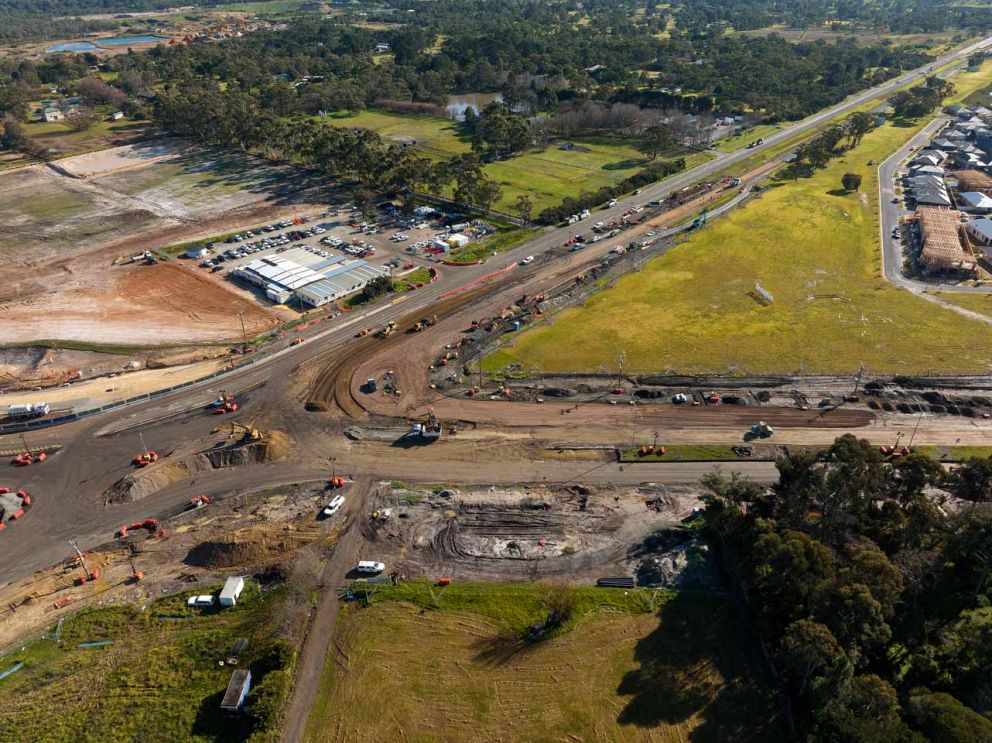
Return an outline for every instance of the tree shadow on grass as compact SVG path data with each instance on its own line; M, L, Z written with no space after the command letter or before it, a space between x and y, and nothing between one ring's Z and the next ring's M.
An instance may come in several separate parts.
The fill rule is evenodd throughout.
M475 652L474 661L490 666L497 666L506 664L525 654L534 650L541 643L528 641L519 634L506 629L499 634L491 637L483 638L473 643L472 648Z
M740 741L762 739L774 741L784 739L778 721L778 710L773 694L765 684L759 667L749 657L745 635L733 619L730 607L723 602L677 597L659 610L659 627L635 645L635 659L639 667L625 675L616 692L628 699L618 718L619 724L647 728L691 722L688 737L689 741Z
M853 193L852 191L848 191L842 188L835 189L827 190L826 194L831 196L840 197L846 197Z
M603 164L602 169L607 171L624 170L635 168L647 164L650 160L647 158L629 158L624 160Z

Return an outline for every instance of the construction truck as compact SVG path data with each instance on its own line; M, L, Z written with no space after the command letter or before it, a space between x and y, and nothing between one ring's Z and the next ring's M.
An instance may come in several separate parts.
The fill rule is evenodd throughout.
M397 323L394 321L390 321L376 333L376 337L384 338L394 333L397 329Z
M39 417L50 414L50 406L46 403L31 403L12 405L8 407L7 414L7 418L19 419Z
M424 418L422 422L418 421L413 423L407 435L412 437L416 437L428 441L435 441L440 438L442 431L442 425L439 419L434 415L433 408L430 408Z
M186 507L186 510L195 510L209 504L211 499L207 495L202 494L192 497Z
M431 316L422 318L422 319L416 322L412 328L413 332L419 332L429 327L436 325L438 319L436 315Z
M750 426L750 433L761 438L768 438L774 434L774 429L764 421L760 421Z
M707 213L708 212L704 211L695 218L689 228L690 231L698 229L706 224L707 220Z

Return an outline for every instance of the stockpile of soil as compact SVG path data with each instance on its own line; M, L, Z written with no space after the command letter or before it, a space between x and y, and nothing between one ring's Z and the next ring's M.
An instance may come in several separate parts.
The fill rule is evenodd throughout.
M193 547L186 556L185 563L189 565L213 569L255 565L281 560L317 539L321 532L317 527L296 527L289 525L285 530L277 533L255 529L237 532L228 539L203 542Z
M128 503L142 499L175 482L198 472L227 467L243 466L269 462L285 457L291 450L290 438L282 431L263 432L261 439L245 443L223 444L186 457L173 459L171 455L145 469L133 472L120 479L104 492L107 503Z

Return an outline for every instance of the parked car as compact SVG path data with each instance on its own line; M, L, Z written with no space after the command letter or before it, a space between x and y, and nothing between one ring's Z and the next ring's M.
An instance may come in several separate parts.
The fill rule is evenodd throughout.
M527 265L533 262L534 260L534 256L532 255L528 255L528 256L521 260L521 265Z
M337 513L340 508L345 502L345 497L337 494L323 510L323 515L326 517L330 517Z
M382 562L374 561L360 561L357 566L357 571L361 573L379 573L385 570L385 566Z
M187 606L192 607L208 607L214 605L216 598L212 595L198 595L198 596L190 596L187 602Z

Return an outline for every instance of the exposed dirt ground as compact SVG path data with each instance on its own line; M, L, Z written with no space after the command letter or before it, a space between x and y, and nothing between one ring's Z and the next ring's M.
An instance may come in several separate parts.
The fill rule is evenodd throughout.
M382 483L371 500L370 513L362 527L368 551L407 578L449 576L462 580L530 580L563 577L581 582L604 576L643 575L645 583L669 585L707 584L704 553L689 551L690 537L680 522L701 504L695 488L645 485L638 488L551 487L493 486L487 489L459 490L456 486L419 489L403 483Z
M248 332L262 332L277 323L281 316L244 290L202 272L184 271L175 264L163 266L113 265L148 250L253 226L268 219L323 211L331 194L327 184L298 171L245 156L205 149L176 140L153 140L0 174L0 253L5 259L0 271L0 334L5 340L60 339L102 343L165 344L240 337L237 313L244 310Z

